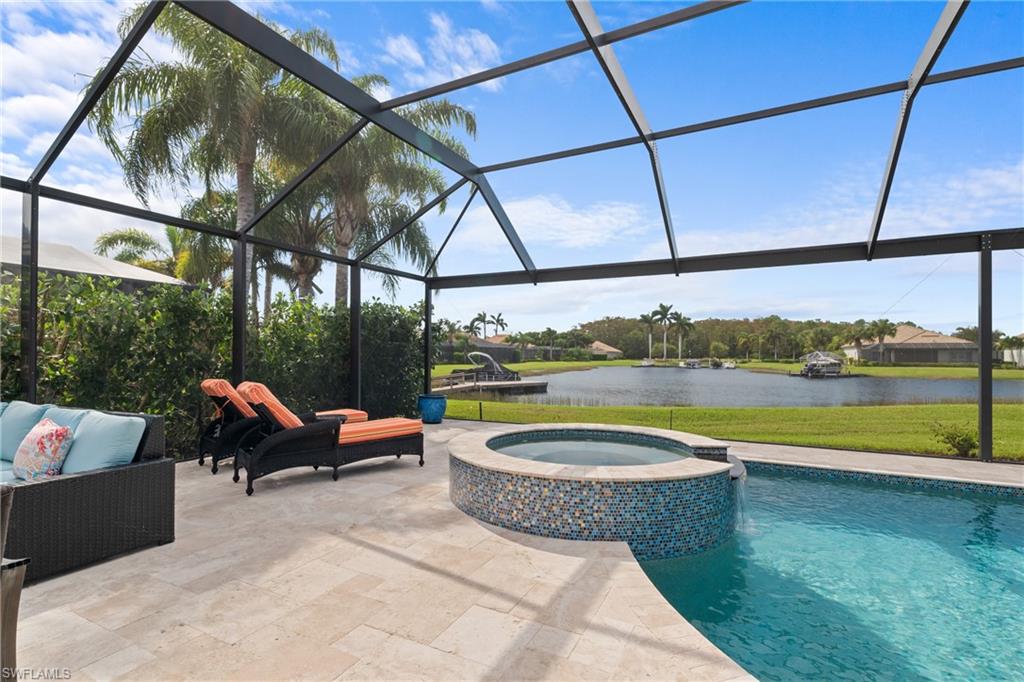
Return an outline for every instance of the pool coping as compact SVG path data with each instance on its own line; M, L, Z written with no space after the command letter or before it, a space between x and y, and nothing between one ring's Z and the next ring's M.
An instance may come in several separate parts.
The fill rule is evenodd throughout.
M511 474L561 480L596 481L652 481L685 479L707 476L729 471L732 465L726 462L701 459L698 454L675 462L630 466L585 466L538 462L519 458L497 452L487 446L488 441L498 436L527 432L588 430L646 435L672 441L690 451L724 452L728 447L727 443L694 434L647 427L581 423L549 423L544 424L502 425L482 430L474 430L454 438L447 444L450 457L480 468Z

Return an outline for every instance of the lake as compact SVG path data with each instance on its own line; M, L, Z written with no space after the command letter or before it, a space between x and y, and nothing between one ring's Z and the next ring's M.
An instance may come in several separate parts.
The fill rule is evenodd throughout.
M458 397L465 399L488 399L549 404L592 406L635 405L664 405L721 407L824 406L957 402L973 402L977 400L977 382L969 380L862 377L811 379L745 370L611 367L528 377L532 380L549 381L547 394L504 395L465 393ZM994 380L995 400L1024 402L1024 381Z

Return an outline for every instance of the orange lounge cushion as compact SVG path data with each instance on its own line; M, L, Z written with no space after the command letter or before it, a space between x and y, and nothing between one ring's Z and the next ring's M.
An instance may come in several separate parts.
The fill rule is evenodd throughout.
M367 442L413 435L422 433L422 422L418 420L402 418L388 418L352 424L342 424L339 436L339 444L343 445Z
M344 416L347 418L345 423L350 424L364 422L368 421L368 414L364 411L353 409L342 408L338 409L316 412L317 417Z
M260 383L254 382L242 382L238 387L238 391L247 402L256 405L262 404L281 428L287 429L300 427L304 424L297 416L285 407L267 387Z
M211 397L222 398L227 399L238 411L243 417L255 417L257 416L250 406L227 380L223 379L205 379L201 384L201 388L205 394Z

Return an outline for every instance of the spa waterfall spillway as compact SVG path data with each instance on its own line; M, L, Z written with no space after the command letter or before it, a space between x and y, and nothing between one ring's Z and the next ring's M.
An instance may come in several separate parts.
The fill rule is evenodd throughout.
M504 528L541 536L578 540L625 541L639 560L676 557L701 552L723 543L735 530L736 494L733 478L743 476L743 463L727 454L727 444L696 435L651 428L587 424L527 425L468 432L450 441L450 498L459 509L475 518Z

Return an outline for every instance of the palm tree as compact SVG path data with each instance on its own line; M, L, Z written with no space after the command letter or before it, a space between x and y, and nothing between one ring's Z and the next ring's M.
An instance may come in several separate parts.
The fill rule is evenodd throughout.
M750 350L756 338L756 335L750 333L742 332L737 337L737 349L744 353L746 361L750 361Z
M490 324L494 325L494 330L496 335L501 331L503 331L508 328L508 324L505 321L502 314L498 312L498 314L490 316L489 321Z
M91 112L89 124L123 167L126 184L145 204L163 180L186 185L194 177L202 178L208 188L223 178L233 175L237 194L235 224L239 228L248 223L257 209L256 167L259 156L281 149L313 150L310 128L296 112L301 109L303 93L314 89L245 46L173 4L162 10L152 30L170 41L181 60L159 63L143 51L126 62ZM337 67L339 60L334 41L322 29L286 30L271 25L299 47ZM122 19L118 31L124 39L146 6L141 4ZM122 144L121 118L132 118L128 140ZM252 273L254 253L251 247L247 253L247 270Z
M787 330L782 322L773 322L768 328L763 335L764 341L773 347L773 357L777 362L779 355L779 345L785 338Z
M653 350L652 348L653 338L653 332L656 322L652 314L643 314L639 316L639 321L646 326L648 333L648 352L647 357L651 359Z
M999 349L1009 351L1011 361L1014 365L1019 366L1024 365L1024 353L1020 353L1024 348L1024 335L1016 336L1004 336L998 343Z
M869 338L868 331L868 325L866 321L862 319L858 319L847 328L843 336L844 343L852 343L855 348L855 355L858 360L862 359L862 346L865 339Z
M478 323L482 329L482 337L485 338L487 337L487 331L488 327L489 319L485 311L480 311L471 321L471 323Z
M679 311L674 311L669 314L669 324L677 331L678 351L678 360L682 362L682 352L684 339L688 338L695 326L688 316L683 316Z
M886 349L884 345L886 336L895 336L898 326L887 319L880 319L872 322L868 325L868 333L871 338L877 339L879 350L879 363L884 365L885 359L884 351Z
M405 224L417 208L442 192L447 184L441 170L427 163L428 157L378 126L370 125L362 130L317 173L329 187L333 226L332 247L337 255L348 258L353 252L362 253L394 229ZM472 112L443 98L433 98L402 107L400 112L403 117L459 153L466 155L464 145L451 134L457 129L474 137L476 133L476 120ZM313 130L313 149L325 149L335 143L340 133L354 125L360 117L320 92L305 88L297 92L304 102L295 114L304 120L300 128ZM369 262L391 266L399 256L422 269L433 259L433 251L422 222L418 221L409 226L370 257ZM370 74L352 79L363 90L385 89L390 84L382 75ZM339 303L347 299L348 269L339 267L336 272L336 296ZM445 210L445 202L440 202L439 211ZM295 162L304 165L309 161L300 159Z
M667 360L667 335L670 322L672 306L660 303L657 309L652 311L651 315L655 322L662 326L663 330L663 360Z
M467 335L472 336L479 336L480 332L480 322L478 318L472 318L467 324L463 326L463 330Z
M137 228L124 228L105 232L98 236L94 244L94 251L99 255L112 257L116 260L165 274L195 284L205 282L215 287L222 285L224 272L230 264L230 253L223 239L204 234L196 233L173 226L165 226L166 246L152 234Z
M549 327L540 333L540 338L543 344L548 347L549 355L549 360L553 360L553 348L558 335L557 331L554 329Z

